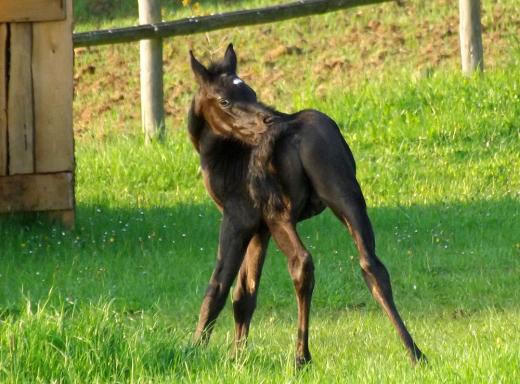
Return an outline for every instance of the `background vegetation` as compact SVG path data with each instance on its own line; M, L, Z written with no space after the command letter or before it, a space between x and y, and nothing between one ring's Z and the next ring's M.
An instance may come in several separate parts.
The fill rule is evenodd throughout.
M75 115L78 223L72 233L22 216L0 220L0 382L154 382L518 382L520 378L520 54L520 17L514 0L484 1L483 15L486 75L464 79L458 69L457 8L451 1L411 1L404 8L388 4L259 27L234 29L165 41L165 90L168 107L168 142L144 148L140 128L137 44L75 50ZM345 230L329 212L302 224L300 231L315 260L317 279L311 323L312 367L301 374L293 371L293 356L296 331L296 305L284 258L274 246L270 248L248 351L236 361L229 357L233 323L229 306L224 310L208 349L192 349L189 342L216 253L219 215L202 187L196 155L184 132L186 110L195 86L187 65L187 51L191 47L206 60L219 57L230 40L239 54L239 74L256 89L261 99L287 112L313 106L337 120L356 157L360 182L366 195L377 238L379 254L391 272L397 304L416 339L431 360L428 367L412 368L393 329L368 293L360 276L355 248ZM76 31L135 24L137 19L136 3L127 1L75 0ZM196 5L164 1L164 19L270 4L265 0L201 1Z

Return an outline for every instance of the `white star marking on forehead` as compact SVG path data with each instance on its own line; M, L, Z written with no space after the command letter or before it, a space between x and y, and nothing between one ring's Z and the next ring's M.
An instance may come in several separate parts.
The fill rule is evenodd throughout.
M234 85L238 85L244 82L241 79L237 77L233 79L233 83Z

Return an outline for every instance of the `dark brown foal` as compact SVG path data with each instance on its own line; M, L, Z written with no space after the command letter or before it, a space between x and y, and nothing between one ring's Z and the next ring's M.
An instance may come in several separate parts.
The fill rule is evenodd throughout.
M334 121L316 110L306 110L293 114L281 113L258 102L254 91L236 75L236 55L230 44L222 61L206 68L191 55L191 65L200 88L193 100L190 111L188 128L191 140L199 153L206 187L223 214L220 233L217 261L201 307L199 321L194 338L197 343L207 343L215 321L224 305L232 284L237 279L233 295L233 306L235 321L235 345L238 349L246 340L255 307L259 283L268 243L271 236L287 258L289 272L294 284L298 306L298 334L296 350L296 362L299 367L311 360L308 343L309 337L309 315L314 282L314 267L311 255L306 249L296 231L296 223L318 214L328 206L349 230L359 251L362 274L370 291L392 322L414 362L424 357L407 330L394 303L389 275L385 267L376 255L374 234L366 209L365 201L356 177L355 161L351 152Z

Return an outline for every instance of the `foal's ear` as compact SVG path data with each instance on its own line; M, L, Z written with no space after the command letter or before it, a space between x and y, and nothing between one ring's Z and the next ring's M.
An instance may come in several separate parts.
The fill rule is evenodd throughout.
M237 59L232 43L230 43L227 48L222 63L224 68L230 73L236 73L237 67Z
M192 51L191 50L189 51L190 57L190 61L192 70L199 85L203 85L209 81L209 73L207 69L195 58Z

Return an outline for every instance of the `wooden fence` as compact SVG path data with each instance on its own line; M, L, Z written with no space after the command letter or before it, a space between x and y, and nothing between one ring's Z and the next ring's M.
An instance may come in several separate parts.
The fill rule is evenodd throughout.
M262 8L238 11L206 16L185 18L179 20L139 26L78 33L74 34L74 45L78 47L131 42L147 39L155 39L168 37L188 35L241 26L248 26L276 22L296 18L327 13L358 6L388 2L396 0L301 0L296 2Z
M226 28L269 23L307 16L321 14L359 6L401 0L301 0L296 2L256 9L238 11L208 16L186 18L174 21L146 24L133 27L121 28L79 33L74 34L73 40L76 47L123 43L138 41L155 41L155 49L144 49L141 42L141 86L142 102L143 128L147 142L151 141L154 135L159 138L163 137L164 121L162 106L162 59L158 59L159 51L162 56L161 39L168 37L180 36L212 31ZM480 19L480 0L459 0L461 57L463 73L470 74L477 70L483 71L483 58ZM155 20L160 19L160 0L139 0L140 9L150 10L159 8L159 16L155 15ZM140 16L140 21L148 18Z
M268 23L306 16L320 14L358 6L386 2L396 0L303 0L293 3L272 6L264 8L238 11L215 15L189 18L170 22L161 22L160 0L138 0L140 26L74 34L74 43L77 47L140 41L140 73L142 126L146 144L163 138L165 129L164 121L162 43L162 38L212 31L225 28Z

